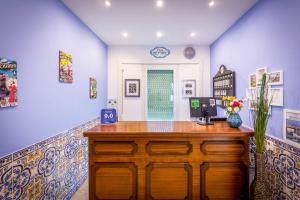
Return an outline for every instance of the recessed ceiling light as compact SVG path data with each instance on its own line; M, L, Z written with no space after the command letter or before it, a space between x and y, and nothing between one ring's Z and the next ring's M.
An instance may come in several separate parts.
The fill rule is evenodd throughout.
M128 33L127 32L123 32L122 35L125 39L126 38L128 37Z
M213 1L209 1L209 5L208 3L209 7L213 7L215 4L215 2Z
M161 38L163 36L162 32L158 31L157 33L156 31L156 36L157 38Z
M156 6L160 8L163 7L164 3L164 1L162 0L157 0L156 2Z
M111 7L111 2L109 0L105 0L105 6L107 7Z
M190 35L191 37L195 37L196 35L196 33L195 32L191 32Z

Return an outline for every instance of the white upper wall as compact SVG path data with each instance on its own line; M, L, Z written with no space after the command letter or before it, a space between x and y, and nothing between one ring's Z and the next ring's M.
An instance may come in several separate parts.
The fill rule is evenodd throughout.
M150 49L154 48L154 46L109 46L108 51L108 99L118 99L118 107L119 113L122 113L123 105L122 106L123 96L122 90L123 85L122 80L126 78L122 74L122 69L130 67L131 78L139 78L143 82L142 68L154 68L161 69L167 67L172 67L177 70L178 76L174 81L176 81L178 85L178 91L181 90L179 82L185 79L193 79L197 80L197 96L210 96L210 50L208 46L193 46L196 51L196 56L191 60L184 58L184 50L187 46L164 46L172 51L169 56L165 58L155 58L150 55ZM181 109L185 103L184 107L188 106L187 99L182 99L179 91L178 93L177 98L177 103L178 111L174 114L183 116L183 118L176 118L179 120L185 120L190 113L186 107L183 112L179 110ZM144 90L141 87L141 98L135 102L136 107L140 106L139 112L141 117L139 117L135 120L144 120L142 116L143 109L145 102L143 95ZM134 70L132 70L134 66Z

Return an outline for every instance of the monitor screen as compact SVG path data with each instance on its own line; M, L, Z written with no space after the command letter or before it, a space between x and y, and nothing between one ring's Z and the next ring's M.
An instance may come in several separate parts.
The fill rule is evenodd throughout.
M210 116L217 116L217 110L216 103L216 99L212 97L191 97L193 98L189 98L190 112L190 116L193 117L205 117L205 115Z

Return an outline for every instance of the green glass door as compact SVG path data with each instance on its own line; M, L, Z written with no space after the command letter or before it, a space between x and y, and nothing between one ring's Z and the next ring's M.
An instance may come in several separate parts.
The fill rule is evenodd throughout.
M174 94L173 89L173 70L148 70L147 73L147 90L148 94L147 103L148 107L147 114L147 119L150 120L162 120L164 121L173 120L173 116L174 116L173 112L174 108L173 97Z

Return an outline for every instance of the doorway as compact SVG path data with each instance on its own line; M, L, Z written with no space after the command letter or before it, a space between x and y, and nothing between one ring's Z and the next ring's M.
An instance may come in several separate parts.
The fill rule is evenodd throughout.
M170 121L174 119L174 74L173 70L147 70L147 120L154 121Z

